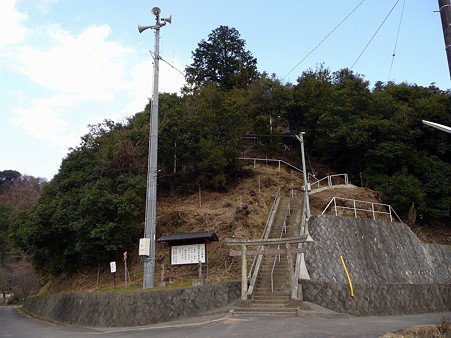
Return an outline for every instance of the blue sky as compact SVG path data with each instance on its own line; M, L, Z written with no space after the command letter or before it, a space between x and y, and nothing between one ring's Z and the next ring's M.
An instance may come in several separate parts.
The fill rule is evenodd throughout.
M0 0L0 6L0 159L0 170L13 169L25 174L51 179L56 173L69 148L77 146L81 137L88 132L87 126L108 119L120 121L142 110L151 94L152 64L149 52L154 46L154 34L150 29L139 35L136 24L155 24L154 16L150 13L151 7L160 6L162 18L172 15L174 21L161 29L161 57L180 71L191 62L191 53L202 39L207 39L210 32L221 25L236 27L247 44L246 48L257 58L259 70L274 74L293 84L305 69L314 68L323 63L333 71L354 65L353 70L365 76L372 86L377 81L392 81L428 86L432 83L444 90L451 88L439 13L433 13L439 8L436 0L364 0L340 0L326 1L308 0L278 1L195 1L167 0L163 2L111 0ZM162 61L160 73L160 92L176 92L183 85L184 77ZM355 12L338 28L304 61L289 73L314 47L360 3ZM359 60L355 62L390 10L397 2L396 6ZM405 2L404 10L390 79L390 67L402 9Z

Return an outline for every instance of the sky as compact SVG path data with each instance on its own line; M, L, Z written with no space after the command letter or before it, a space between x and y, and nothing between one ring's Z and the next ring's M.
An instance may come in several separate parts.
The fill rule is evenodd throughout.
M304 70L315 69L322 63L333 72L347 67L364 76L372 88L376 81L415 84L428 87L432 82L443 91L451 88L440 16L437 1L433 0L282 0L277 2L264 0L235 1L179 0L152 1L136 0L0 0L0 170L18 170L21 174L52 179L70 148L78 146L82 136L88 133L88 125L100 123L106 119L121 122L143 110L152 92L152 58L150 53L154 48L154 33L150 28L139 35L137 24L155 25L155 17L150 13L153 7L160 7L162 18L172 16L172 23L161 28L160 51L161 55L159 85L160 92L178 92L184 83L183 71L192 61L191 56L201 40L207 40L212 30L222 25L236 28L246 42L246 47L257 59L259 71L274 74L285 82L295 83ZM350 16L334 30L351 12ZM327 36L325 40L315 48Z

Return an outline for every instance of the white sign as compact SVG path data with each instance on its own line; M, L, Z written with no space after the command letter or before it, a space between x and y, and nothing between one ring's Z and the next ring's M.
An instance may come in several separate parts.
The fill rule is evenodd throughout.
M142 256L149 256L150 254L150 238L141 238L139 242L139 255Z
M112 262L110 262L110 267L111 273L115 273L116 271L116 262L114 261Z
M192 264L205 263L206 261L205 247L205 243L200 243L202 244L184 245L176 246L172 246L171 251L171 265Z

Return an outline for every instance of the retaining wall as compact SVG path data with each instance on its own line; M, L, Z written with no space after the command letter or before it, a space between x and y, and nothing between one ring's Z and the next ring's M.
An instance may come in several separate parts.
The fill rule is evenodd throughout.
M179 289L117 293L88 293L51 295L27 298L23 306L25 311L41 319L58 323L94 327L118 327L146 325L188 317L195 316L227 305L239 298L241 287L240 281L232 281L202 286Z
M320 282L312 281L302 281L302 285L304 300L317 304L341 313L346 313L354 315L389 315L432 312L445 312L450 311L451 305L451 288L450 284L353 284L354 296L351 296L348 284Z
M311 280L302 282L304 300L316 303L336 311L359 315L381 315L444 311L450 311L451 277L451 246L423 244L406 224L324 215L310 217L309 224L309 232L314 240L306 245L305 261ZM340 258L342 254L355 290L354 298L350 296L349 283Z

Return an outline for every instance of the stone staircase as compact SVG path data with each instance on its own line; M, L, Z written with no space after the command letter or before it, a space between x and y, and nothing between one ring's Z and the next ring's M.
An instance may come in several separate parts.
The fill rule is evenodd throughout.
M288 264L286 255L280 255L280 259L274 255L264 255L259 273L250 300L242 302L238 307L233 310L235 315L252 315L295 316L302 305L301 301L295 301L290 299L290 288L289 281ZM269 238L280 238L282 232L282 237L289 237L298 236L300 231L301 218L303 203L303 198L296 196L293 198L283 196L280 201L278 209L275 216L273 225L270 233ZM289 203L291 212L287 215L286 222L286 232L282 230ZM274 277L271 282L271 275Z

